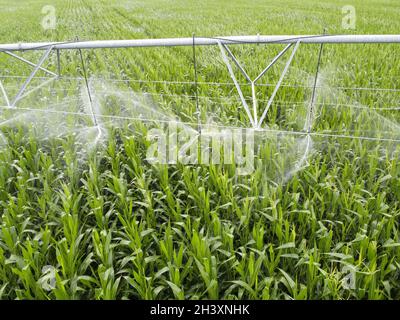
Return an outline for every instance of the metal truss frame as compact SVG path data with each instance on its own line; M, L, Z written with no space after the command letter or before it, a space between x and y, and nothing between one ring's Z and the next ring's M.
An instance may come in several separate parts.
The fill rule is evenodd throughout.
M273 59L254 80L251 79L238 60L233 54L227 45L220 42L218 42L223 60L227 67L235 86L250 122L254 129L259 129L264 121L269 109L272 104L286 74L293 59L300 44L300 40L295 43L296 44L290 43L277 55ZM288 51L293 46L292 52L286 63L284 68L271 96L270 96L262 114L258 120L258 103L256 95L256 82L263 77L272 66ZM251 86L252 92L252 104L253 114L252 114L244 96L239 83L235 75L231 64L228 57L230 57Z
M7 93L1 81L0 82L0 90L3 96L8 107L15 108L18 101L25 97L31 93L39 89L60 76L60 57L58 49L57 52L57 58L58 74L51 71L43 67L43 65L50 55L55 46L50 45L46 49L46 50L37 63L35 63L20 56L10 51L1 51L4 53L30 66L34 67L32 71L22 84L15 96L11 98ZM26 91L28 86L35 76L39 70L43 71L48 74L52 76L52 77L30 91Z
M196 44L193 38L142 39L122 40L72 41L62 42L22 43L0 44L0 51L33 67L33 70L21 86L15 97L9 97L2 82L0 80L0 91L9 107L15 108L18 101L32 92L61 76L60 50L102 49L111 48L161 47L218 45L220 49L223 60L227 67L251 125L255 129L260 129L264 121L287 72L298 49L300 44L321 44L318 66L320 61L322 44L347 44L352 43L356 44L377 43L400 43L400 35L325 35L266 35L214 37L196 37ZM275 56L256 78L252 80L227 45L237 44L286 44L285 48ZM259 107L256 94L257 83L280 58L291 49L291 53L271 95L268 100L259 118ZM247 104L239 83L234 73L231 60L250 84L252 93L252 107ZM19 56L13 52L26 50L37 51L45 51L39 61L35 63ZM45 72L53 77L28 92L27 88L39 70ZM311 124L310 119L314 113L315 93L318 71L317 66L313 95L307 113L307 122L305 126L305 132L311 132ZM57 73L44 68L43 65L53 50L57 52Z

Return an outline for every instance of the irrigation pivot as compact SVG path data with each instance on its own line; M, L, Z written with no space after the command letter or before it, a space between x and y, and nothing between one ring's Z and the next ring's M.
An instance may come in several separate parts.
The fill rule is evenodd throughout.
M60 75L60 50L73 50L119 48L154 47L195 46L203 46L214 45L219 46L222 58L227 67L251 126L255 129L260 129L262 125L295 55L301 44L337 44L400 43L400 35L255 35L251 36L202 37L151 39L80 41L54 42L22 43L0 44L0 52L20 60L34 68L22 85L15 97L10 98L0 80L0 89L9 107L15 108L19 100L34 90L26 93L26 88L40 69L53 77L49 81L57 79ZM286 44L285 48L273 58L256 78L251 79L239 61L228 47L235 44ZM288 52L290 53L284 68L268 101L259 119L258 117L258 102L256 98L256 82L280 59ZM234 73L232 62L244 76L252 89L252 104L250 107L245 99L238 81ZM40 51L45 51L37 63L32 62L17 55L15 51ZM53 72L43 67L44 63L54 50L57 54L57 70ZM310 117L312 112L312 102L308 111ZM308 126L308 132L312 129Z

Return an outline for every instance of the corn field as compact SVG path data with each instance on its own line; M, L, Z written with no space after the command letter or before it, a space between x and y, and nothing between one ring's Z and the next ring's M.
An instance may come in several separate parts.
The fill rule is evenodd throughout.
M313 119L311 139L302 132L312 91L318 57L318 46L302 44L267 114L265 128L254 133L254 161L251 172L237 175L240 165L233 163L150 163L147 154L153 143L148 134L166 130L166 123L178 123L178 132L197 132L198 124L248 130L249 122L217 46L88 50L64 50L60 55L61 77L24 96L13 108L7 108L0 91L0 299L266 299L400 299L400 172L399 159L400 125L399 108L400 68L398 44L369 44L325 45L316 86L316 115ZM385 0L380 7L373 1L351 1L357 10L357 29L343 29L342 22L344 1L207 1L57 0L50 2L54 12L54 28L46 26L47 2L43 0L0 0L0 43L158 38L227 35L270 34L331 34L398 34L400 7L397 1ZM285 46L236 44L229 47L250 74L256 76ZM0 80L11 98L33 68L0 51ZM260 106L267 102L286 63L282 59L257 86L257 100ZM244 76L235 71L246 99L253 93ZM57 55L51 53L45 68L57 70ZM35 61L43 54L33 50L22 53L24 58ZM38 86L48 79L40 70L30 85Z

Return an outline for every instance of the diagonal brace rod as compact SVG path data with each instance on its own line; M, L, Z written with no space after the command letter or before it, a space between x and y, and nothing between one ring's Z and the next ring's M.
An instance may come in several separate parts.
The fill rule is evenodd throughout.
M45 81L32 89L28 91L24 91L24 93L19 97L19 101L20 100L26 97L32 93L47 85L52 82L59 77L55 76L54 76Z
M270 62L270 63L254 80L255 83L257 81L272 67L278 60L293 44L289 44Z
M50 46L41 58L37 65L36 65L34 69L30 75L26 80L22 86L11 104L12 107L15 107L16 102L18 102L18 101L28 85L32 80L35 75L39 70L41 66L47 58L51 52L53 48L53 46Z
M9 51L4 51L4 53L13 57L28 64L29 65L35 67L36 65L36 64L28 60L13 53ZM51 75L56 76L56 73L53 72L45 68L41 67L39 67L39 69Z
M257 121L258 112L257 110L258 104L255 89L255 84L278 60L281 56L285 54L288 49L292 46L292 44L288 44L269 64L252 82L251 80L252 95L253 107L254 121L257 125Z
M304 130L307 130L307 133L310 133L312 128L312 120L313 120L315 104L317 87L318 82L318 78L320 67L323 49L323 43L321 43L318 55L318 58L316 71L314 79L314 83L313 88L311 100L309 106L307 113L307 116L305 125Z
M291 55L288 60L283 71L279 80L271 96L268 101L267 105L256 127L260 127L265 118L268 111L279 89L286 74L291 63L298 48L300 44L300 41L297 41L295 46L292 51Z
M227 45L223 44L222 45L228 53L229 55L232 59L236 65L245 77L249 82L253 82L252 81L244 69L236 58L228 47Z
M10 102L4 87L1 81L0 82L0 89L5 99L5 101L8 107L9 105L10 107Z
M237 90L241 100L251 124L254 126L256 125L256 122L254 121L249 108L244 97L239 84L235 76L231 65L228 58L225 53L223 45L219 42L219 45L222 57L227 67L233 81Z

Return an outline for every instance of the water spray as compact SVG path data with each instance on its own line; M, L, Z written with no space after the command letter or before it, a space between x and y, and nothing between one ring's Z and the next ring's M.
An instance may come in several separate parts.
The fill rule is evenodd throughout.
M99 123L95 112L94 109L93 101L89 84L88 80L87 73L83 57L81 49L78 49L82 66L83 74L89 100L89 108L92 118L94 124L98 132L95 140L94 143L95 145L101 139L102 133L101 127Z
M196 46L214 45L220 48L222 58L227 67L233 81L232 85L236 87L247 118L240 128L249 130L266 141L271 155L271 161L284 163L285 177L289 176L303 167L314 147L314 137L353 139L376 141L398 141L397 137L370 137L366 135L354 135L338 134L333 131L316 132L315 116L320 85L321 57L325 44L367 43L400 43L400 35L341 35L279 36L197 37L193 34L191 38L118 40L102 41L76 41L41 43L0 44L0 53L4 53L34 67L33 71L18 91L17 99L8 99L7 88L0 81L0 93L4 98L6 106L0 106L1 109L8 109L16 112L25 110L25 114L3 121L1 125L9 125L15 122L35 122L39 128L43 120L36 116L41 112L57 116L56 121L63 121L62 115L81 117L89 117L94 126L83 130L96 130L96 137L94 143L98 143L106 132L104 125L109 123L113 126L118 125L119 121L130 122L137 121L153 123L156 125L174 122L183 130L191 131L196 127L199 133L202 126L219 128L225 130L233 127L220 122L202 124L200 117L201 113L199 99L206 97L199 96ZM164 110L154 103L140 101L139 96L147 97L146 93L138 93L131 90L125 91L107 81L103 81L104 91L97 90L94 78L89 78L82 52L83 49L148 47L169 47L171 46L192 46L193 53L194 81L186 84L192 85L192 96L195 100L197 123L179 121L179 115ZM316 44L320 44L316 70L313 81L311 99L307 106L304 102L296 104L306 108L306 117L302 116L301 122L289 129L275 128L269 123L267 113L272 104L277 102L275 97L280 87L286 86L283 82L285 76L300 44ZM28 106L24 105L24 99L39 89L47 86L46 82L29 91L24 90L39 69L53 76L55 73L45 68L43 64L52 51L57 53L58 81L65 80L69 77L60 77L61 66L59 56L61 50L79 50L84 85L81 89L84 93L85 112L75 112L71 107L75 104L72 100L64 105L65 110L59 110L54 103L50 104L46 97L45 106L35 109L30 101ZM286 46L272 60L254 80L250 78L229 47L236 44L282 44ZM274 87L272 95L265 101L256 98L256 83L286 52L290 53L277 82L269 85ZM104 114L104 102L111 95L122 101L126 109L120 114ZM242 84L237 81L232 68L237 67L251 85L251 97L253 103L248 105L240 88ZM45 50L44 54L36 64L20 57L12 52L25 50ZM389 126L389 120L382 116L382 125L387 125L394 132L395 126ZM377 117L370 111L368 121L379 121ZM266 107L263 112L258 113L258 107L266 101ZM353 108L368 109L368 106L356 106ZM45 129L54 130L55 120L52 127ZM18 101L18 106L9 102ZM44 100L37 100L41 105ZM128 80L141 82L145 80ZM46 81L54 81L53 77ZM27 117L32 114L36 117Z

